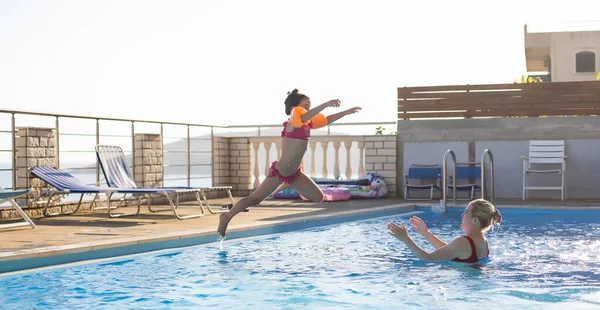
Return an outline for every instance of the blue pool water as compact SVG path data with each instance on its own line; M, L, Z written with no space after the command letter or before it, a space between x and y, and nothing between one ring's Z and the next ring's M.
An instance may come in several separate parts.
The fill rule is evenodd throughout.
M503 228L496 234L489 234L491 257L480 269L457 263L429 263L416 260L405 246L387 234L386 223L391 220L406 223L411 214L353 222L244 240L233 240L165 252L147 254L102 262L0 277L0 303L3 309L25 309L36 308L59 309L89 308L98 309L157 309L221 307L226 308L291 309L464 309L488 308L521 309L543 308L600 309L600 211L505 210ZM460 234L459 226L461 210L450 210L448 214L437 214L426 211L416 212L428 225L432 232L447 241ZM417 243L429 250L431 246L422 238L410 231Z

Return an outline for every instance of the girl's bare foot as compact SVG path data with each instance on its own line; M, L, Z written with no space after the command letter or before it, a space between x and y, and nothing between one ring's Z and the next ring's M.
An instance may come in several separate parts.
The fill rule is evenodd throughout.
M230 219L227 213L222 213L221 215L220 213L219 223L217 231L223 238L226 236L226 232L228 224L230 220Z

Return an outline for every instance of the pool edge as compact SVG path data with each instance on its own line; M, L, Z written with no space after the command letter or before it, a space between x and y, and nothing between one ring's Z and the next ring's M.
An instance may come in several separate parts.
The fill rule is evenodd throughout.
M218 242L220 236L212 229L197 229L142 236L120 238L116 240L102 240L68 245L47 247L40 249L30 249L1 253L0 260L0 278L11 274L40 268L63 265L72 263L138 254L167 249L171 249ZM248 224L233 226L228 230L227 241L245 238L286 232L296 230L332 225L350 221L356 221L405 213L416 210L417 205L413 203L403 203L391 205L364 209L332 212L316 215L298 216L283 220L271 221L259 224Z

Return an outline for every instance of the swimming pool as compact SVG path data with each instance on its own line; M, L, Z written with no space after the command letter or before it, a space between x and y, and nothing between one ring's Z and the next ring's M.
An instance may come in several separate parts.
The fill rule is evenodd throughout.
M388 221L406 221L415 212L424 219L431 231L447 241L460 233L459 228L461 209L450 209L447 214L436 214L425 210L392 216L241 240L235 240L155 253L151 253L109 261L0 277L0 303L5 308L33 308L70 309L80 307L99 309L132 308L195 308L222 307L226 308L307 309L329 308L340 309L387 309L391 307L406 309L468 309L484 305L491 308L521 309L535 307L591 309L600 307L600 226L597 222L600 211L567 211L503 209L504 224L498 234L489 234L491 258L483 267L475 268L458 263L432 263L416 261L404 245L387 234L386 225ZM413 234L417 243L430 250L424 239Z

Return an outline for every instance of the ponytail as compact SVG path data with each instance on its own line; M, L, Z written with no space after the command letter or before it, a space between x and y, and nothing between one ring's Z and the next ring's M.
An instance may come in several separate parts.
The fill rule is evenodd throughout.
M499 227L496 229L496 233L497 233L500 227L500 225L502 221L502 216L500 212L496 209L491 215L491 219L490 224L492 228L493 231L494 229L494 225L496 225Z

